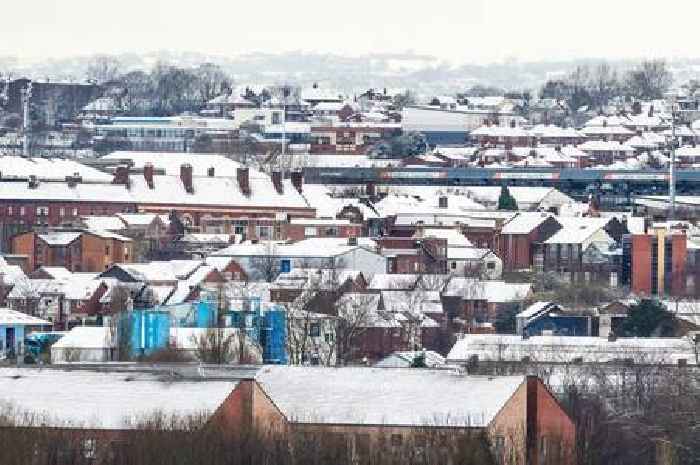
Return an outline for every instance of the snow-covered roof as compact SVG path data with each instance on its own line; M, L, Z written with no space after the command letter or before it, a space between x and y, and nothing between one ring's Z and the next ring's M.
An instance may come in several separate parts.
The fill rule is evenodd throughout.
M218 256L264 256L287 257L334 257L348 253L360 248L359 246L352 246L347 244L347 239L341 238L310 238L289 244L283 243L262 242L255 244L235 244L215 252L211 255Z
M163 215L159 215L152 213L118 213L114 216L116 216L124 223L128 226L149 226L158 216L163 221ZM169 223L169 221L164 220L165 225Z
M584 134L574 128L569 127L565 128L551 124L540 124L532 127L529 131L530 135L533 136L545 138L585 138Z
M685 338L618 338L613 341L599 337L553 336L531 336L524 340L520 335L476 334L466 334L454 344L447 357L448 362L459 363L469 360L472 356L476 356L481 360L519 361L526 357L533 361L552 362L570 362L576 358L581 358L583 362L600 363L632 359L637 363L668 363L675 364L680 359L686 359L689 364L696 363L693 342Z
M126 227L125 223L116 215L112 215L110 216L85 216L81 217L82 223L89 229L108 231L117 231L125 229Z
M375 364L374 367L379 368L410 368L417 357L424 357L425 363L428 368L433 368L445 366L445 358L437 352L426 350L424 351L415 351L395 352L389 355Z
M183 417L213 414L236 387L236 381L208 380L202 381L172 378L163 379L160 375L134 372L104 372L87 370L18 368L0 368L0 390L3 394L2 402L7 402L20 412L30 412L37 415L43 424L54 427L76 427L92 429L133 429L154 414ZM55 344L62 342L68 335Z
M339 102L343 100L340 92L336 90L332 89L326 89L318 87L313 88L305 88L301 90L301 99L305 101L313 102L318 101L335 101Z
M554 188L542 186L512 186L508 188L511 195L514 197L520 208L539 204L547 198L556 194L560 199L562 203L572 203L572 199ZM491 204L497 203L502 188L498 186L469 186L467 189L470 194L472 199L478 202L490 203Z
M417 426L424 425L451 427L467 426L484 427L488 425L526 378L522 376L498 377L466 376L443 370L360 368L283 367L267 366L258 372L256 380L265 393L290 422L305 423ZM309 397L309 386L313 386L315 395ZM425 395L433 391L440 395Z
M432 237L447 240L448 247L474 247L470 240L459 231L455 229L437 228L426 228L418 231L414 234L414 238L427 238Z
M555 305L551 302L545 301L537 301L532 304L524 310L518 313L515 317L527 319L534 317L543 311Z
M59 349L105 349L114 348L116 345L115 335L111 328L102 326L76 326L70 330L67 334L53 345L52 348Z
M64 246L68 245L76 240L81 236L82 232L61 232L57 231L55 232L51 232L40 234L37 236L45 242L50 246Z
M500 303L519 301L525 299L530 293L532 288L532 284L514 283L508 283L503 281L483 280L478 280L473 278L461 277L453 277L448 283L443 293L444 296L453 297L460 297L465 300L485 300L489 302Z
M147 152L117 151L104 156L103 159L110 160L128 160L132 162L135 169L142 169L147 163L151 163L155 168L164 170L165 174L179 177L181 166L185 164L191 165L193 169L193 176L207 176L209 168L215 168L215 176L235 177L237 168L246 167L242 164L220 154L176 153ZM268 178L266 174L250 168L249 173L250 178Z
M494 253L489 249L484 248L468 247L447 247L447 256L448 260L465 260L469 261L482 260L488 255Z
M545 241L545 244L576 244L583 243L596 233L601 230L610 222L611 218L571 217L558 217L557 220L562 225L562 229L558 230L555 234ZM609 242L612 242L608 235Z
M111 181L113 176L82 164L75 161L57 158L27 158L16 156L2 155L0 158L0 171L3 179L15 177L26 178L30 176L35 176L39 179L59 179L63 180L67 176L72 176L76 174L84 180L97 181Z
M129 190L122 185L107 183L79 183L72 187L64 182L40 182L36 188L29 188L25 182L0 182L0 200L11 199L19 199L41 201L85 201L136 204L179 205L198 205L235 207L262 207L300 209L310 208L303 197L298 193L289 180L283 180L283 193L278 193L269 177L252 177L249 181L250 195L243 194L234 173L233 177L215 177L197 176L193 177L193 193L187 193L180 176L154 175L154 187L150 189L143 176L132 176Z
M48 321L28 315L24 313L6 308L0 308L0 326L30 326L51 325L52 323ZM2 392L1 388L0 392Z
M613 141L589 140L577 146L577 148L585 152L599 152L603 151L618 152L634 152L634 147L627 144Z
M412 274L390 274L376 273L372 278L368 287L374 290L396 290L403 289L414 289L420 278L420 275Z
M549 218L552 216L550 214L538 212L519 212L516 216L506 223L504 225L501 231L501 234L528 234Z

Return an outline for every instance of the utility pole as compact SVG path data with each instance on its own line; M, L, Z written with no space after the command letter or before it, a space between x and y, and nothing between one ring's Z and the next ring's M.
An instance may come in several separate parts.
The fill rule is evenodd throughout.
M32 83L33 82L29 81L26 88L22 89L23 117L23 157L30 157L29 142L31 121L30 118L30 100L32 96Z
M676 140L675 121L676 117L675 112L675 98L671 102L671 140L670 161L669 184L670 220L675 219L676 209L676 199L675 178L676 174L675 170L676 156L676 148L675 150Z

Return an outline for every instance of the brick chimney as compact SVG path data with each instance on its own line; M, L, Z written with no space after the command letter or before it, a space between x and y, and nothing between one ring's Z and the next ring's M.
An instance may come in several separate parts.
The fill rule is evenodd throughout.
M293 171L291 174L291 180L292 184L296 190L300 193L302 192L303 186L303 175L302 171Z
M150 190L154 188L154 167L152 163L146 163L144 166L143 170L144 178Z
M189 164L183 164L180 168L180 178L187 193L194 194L193 179L193 167Z
M282 175L280 171L273 171L271 174L272 182L277 193L282 194L283 194Z
M370 198L374 198L376 195L376 187L375 183L371 182L370 182L366 184L366 193Z
M115 168L112 184L116 184L127 185L129 184L129 169L128 165L120 165Z
M240 191L247 196L251 194L251 191L249 179L249 168L237 168L237 179Z
M72 188L76 187L78 183L82 182L82 178L77 172L70 176L66 176L65 179L68 185L68 187Z

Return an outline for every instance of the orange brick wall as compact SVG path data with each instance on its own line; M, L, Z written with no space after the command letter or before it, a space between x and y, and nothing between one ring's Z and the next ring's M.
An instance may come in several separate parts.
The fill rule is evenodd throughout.
M652 287L652 272L651 268L652 260L652 236L644 235L632 235L632 268L631 273L632 287L632 291L639 294L651 295Z
M22 234L12 237L12 254L28 255L27 267L29 271L33 271L35 268L35 258L34 254L35 248L35 234L31 232Z

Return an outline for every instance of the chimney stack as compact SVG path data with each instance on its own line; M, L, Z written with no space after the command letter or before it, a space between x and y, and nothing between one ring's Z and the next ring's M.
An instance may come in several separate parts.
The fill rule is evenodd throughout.
M28 181L28 187L31 189L35 189L37 188L39 183L38 182L36 175L30 175Z
M293 171L291 174L291 180L292 184L296 190L300 193L302 192L303 184L303 175L302 171Z
M438 200L439 200L438 208L444 209L448 208L448 198L445 196L440 196Z
M214 177L215 175L215 168L213 167L209 167L207 171L207 176L210 177Z
M119 184L128 186L129 182L129 169L128 165L120 165L115 168L112 184Z
M282 194L283 194L283 192L282 175L280 171L273 171L271 174L272 182L277 193Z
M72 188L76 187L76 185L82 181L82 177L77 172L70 176L66 176L65 179L68 185L68 187ZM30 180L30 186L31 184L31 178Z
M194 193L193 180L193 167L189 164L183 164L180 168L180 177L186 192L191 194Z
M249 168L237 168L237 179L240 190L244 195L249 196L251 192L249 180Z
M376 187L375 183L369 181L366 185L366 194L371 198L377 197L376 196Z
M150 190L154 188L154 168L153 164L149 162L145 164L143 170L144 178Z

